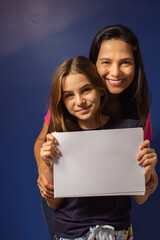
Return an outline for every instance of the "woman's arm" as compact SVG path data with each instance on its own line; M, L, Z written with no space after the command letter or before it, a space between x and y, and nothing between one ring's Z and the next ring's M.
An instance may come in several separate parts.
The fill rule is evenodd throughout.
M39 190L41 191L42 198L43 196L46 200L48 206L56 210L58 209L63 199L61 198L54 198L54 194L53 193L53 198L51 199L52 198L47 198L44 192L44 189ZM53 183L53 166L47 166L47 172L46 170L48 181Z

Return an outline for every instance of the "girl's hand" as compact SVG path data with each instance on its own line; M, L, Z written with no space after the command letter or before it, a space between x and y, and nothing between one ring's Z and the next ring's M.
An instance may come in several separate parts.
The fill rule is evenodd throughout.
M156 173L155 169L153 169L152 174L150 179L146 184L146 194L150 195L155 192L156 189L158 185L158 177Z
M57 143L58 145L58 143L55 137L51 134L47 134L46 139L47 137L47 141L44 143L43 144L40 150L40 155L43 161L50 167L54 166L53 165L53 160L59 156L60 152L56 145Z
M133 197L137 204L141 204L145 202L148 198L156 189L158 185L158 177L155 170L155 166L157 162L157 155L155 152L155 150L150 148L150 142L149 140L145 140L140 146L141 151L138 155L137 158L138 164L144 167L145 171L145 195L139 196L138 195L134 196Z
M138 155L137 158L138 164L144 167L145 169L145 180L146 184L148 183L151 177L152 173L152 172L154 169L157 162L157 154L156 154L154 149L150 148L150 141L148 140L146 140L142 142L140 146L141 151Z

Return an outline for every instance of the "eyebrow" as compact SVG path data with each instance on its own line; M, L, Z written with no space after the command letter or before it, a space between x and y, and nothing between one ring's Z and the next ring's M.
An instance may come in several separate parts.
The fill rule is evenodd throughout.
M123 60L127 60L134 61L134 59L135 58L128 57L120 59L120 61Z
M82 90L86 87L88 87L92 86L92 83L88 83L86 84L79 89ZM62 93L64 94L72 92L72 90L67 90L69 91L63 91Z
M82 89L86 87L89 87L93 85L92 83L88 83L86 84L80 88Z
M134 59L130 57L128 57L120 59L120 61L128 60L133 61L134 61ZM108 60L113 60L110 58L103 57L99 59L101 60L99 61Z

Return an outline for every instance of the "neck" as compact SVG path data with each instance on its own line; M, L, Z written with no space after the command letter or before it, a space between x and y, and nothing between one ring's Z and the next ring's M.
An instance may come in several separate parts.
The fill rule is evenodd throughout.
M100 128L101 127L107 123L110 117L108 116L102 115L101 114L100 119L98 122L97 119L85 120L86 121L78 119L78 123L81 129L88 129L88 130Z
M121 94L113 94L109 93L107 103L107 108L108 114L115 117L119 116L122 112L121 101L122 97Z

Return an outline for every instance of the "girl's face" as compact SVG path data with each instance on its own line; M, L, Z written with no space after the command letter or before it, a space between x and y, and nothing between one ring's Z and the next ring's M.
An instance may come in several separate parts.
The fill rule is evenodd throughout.
M62 86L62 93L63 101L69 113L77 118L80 127L84 128L88 128L88 125L89 127L91 122L92 124L97 121L95 117L98 110L100 106L100 102L101 94L99 90L95 89L95 88L85 75L77 73L78 74L71 74L66 77L63 81Z
M98 56L96 64L98 72L102 78L103 79L105 80L107 87L110 93L115 94L119 94L123 92L130 85L133 80L135 72L135 65L134 58L131 46L127 43L121 40L113 39L111 40L107 40L103 42L102 42Z

